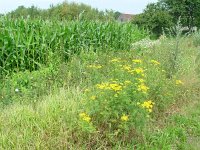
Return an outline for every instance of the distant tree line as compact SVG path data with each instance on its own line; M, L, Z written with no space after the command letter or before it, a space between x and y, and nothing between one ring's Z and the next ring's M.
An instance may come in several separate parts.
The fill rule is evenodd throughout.
M66 1L63 2L63 3L55 5L50 5L50 8L46 9L41 9L37 7L33 6L27 8L23 6L20 6L15 10L11 12L7 13L7 17L8 16L12 18L17 18L21 17L28 18L26 17L33 18L38 18L47 19L66 20L74 20L78 19L91 20L102 20L102 21L106 20L106 21L110 20L114 20L118 17L119 13L120 12L115 12L111 10L101 11L100 11L97 9L91 7L91 6L81 3L74 3L76 2L69 3Z
M158 0L158 3L152 3L148 4L143 13L133 16L132 23L137 25L142 28L145 28L152 32L156 37L160 36L165 30L170 28L176 25L180 17L180 24L191 32L194 27L200 28L200 0ZM27 18L35 18L59 20L92 20L109 21L113 21L117 20L121 13L110 10L101 11L88 5L82 3L78 3L72 2L70 3L64 0L64 2L56 5L52 5L47 9L43 9L33 6L27 8L23 6L20 6L15 10L6 14L6 16L13 18L17 18L22 17Z
M164 29L169 28L176 25L180 17L180 22L182 26L187 28L189 30L187 31L192 31L194 27L200 28L200 0L160 0L156 3L149 3L143 13L136 16L134 18L132 22L135 24L139 25L141 27L148 28L154 35L158 36L162 34L163 30Z

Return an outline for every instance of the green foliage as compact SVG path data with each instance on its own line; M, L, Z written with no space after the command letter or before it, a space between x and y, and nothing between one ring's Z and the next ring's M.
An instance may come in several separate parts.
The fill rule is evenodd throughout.
M180 21L181 25L187 29L185 30L192 31L196 29L193 27L199 27L200 21L200 15L199 11L200 7L200 0L160 0L156 3L154 3L148 4L146 8L142 14L138 15L133 19L133 23L138 25L149 29L152 33L158 37L159 36L165 31L167 33L166 31L171 27L176 26L174 25L178 22L178 18L180 18Z
M164 7L158 3L152 3L148 5L144 11L145 12L133 18L132 23L135 24L136 24L141 27L144 27L150 30L154 35L158 37L159 36L162 34L164 29L169 28L172 26L173 26L172 17Z
M41 69L37 71L17 73L1 81L0 88L0 103L12 100L12 105L8 105L3 108L1 103L0 126L0 148L3 149L63 149L67 148L72 149L131 149L134 147L138 149L170 149L174 148L181 149L190 149L190 139L194 139L197 144L200 131L199 116L199 85L195 76L195 60L198 49L192 45L192 40L188 37L181 40L180 45L181 52L178 61L178 70L174 76L170 80L167 76L169 70L167 68L170 61L168 55L177 40L171 39L163 39L152 48L141 49L142 55L138 55L137 50L125 51L116 51L83 52L79 55L74 55L66 65L57 65L50 67ZM185 105L188 111L193 111L193 114L184 117L188 112L184 110L181 112L181 107ZM192 147L196 148L196 145L192 143ZM138 87L143 81L143 86ZM6 96L8 99L1 99ZM1 83L5 83L3 87Z
M165 6L169 13L173 18L173 22L177 23L177 18L181 17L181 24L184 26L188 27L190 31L193 27L200 27L199 23L200 21L200 11L199 13L200 7L200 0L176 0L178 1L170 0L160 0L160 1L164 7Z
M30 71L39 69L42 65L46 66L68 60L74 54L78 54L82 51L96 51L101 50L105 51L110 50L129 50L132 43L141 39L147 36L146 30L140 30L135 26L131 24L122 24L115 22L102 22L74 21L68 22L48 21L44 21L40 19L33 20L29 19L17 19L13 20L8 18L1 18L0 23L0 74L4 73L7 74L14 71L15 72L19 71L30 70Z
M0 100L1 106L4 106L9 105L13 103L19 102L24 103L32 103L37 101L38 97L40 97L43 95L47 95L51 92L53 91L53 87L60 87L64 85L60 81L62 80L63 83L63 80L59 75L58 77L58 72L54 67L54 69L51 67L47 67L49 68L44 68L39 71L31 72L27 71L23 72L19 72L15 74L14 74L8 78L3 80L2 81L0 85L1 90L0 91Z
M164 110L175 100L175 95L179 95L179 91L182 86L182 82L174 79L168 80L166 72L162 70L162 65L158 61L147 58L144 59L134 58L134 54L124 54L120 57L109 57L109 61L105 58L103 63L101 60L97 60L86 67L83 71L87 76L92 86L84 89L85 93L81 101L82 109L80 112L80 125L84 133L91 134L91 132L94 134L99 133L106 138L108 142L115 143L114 139L123 138L127 141L138 134L140 140L141 132L145 127L149 120L153 116L161 115ZM133 135L130 133L134 132Z
M65 1L63 3L55 5L56 6L52 5L47 9L41 9L34 6L32 6L27 8L23 6L19 6L17 9L9 13L6 15L14 19L23 17L26 18L41 18L45 20L75 20L80 19L80 14L82 14L82 16L81 18L85 20L96 20L107 21L109 17L110 19L112 16L112 20L114 20L114 15L113 17L114 12L113 11L109 11L107 10L106 12L95 9L88 5L81 3L81 4L73 2L70 3Z

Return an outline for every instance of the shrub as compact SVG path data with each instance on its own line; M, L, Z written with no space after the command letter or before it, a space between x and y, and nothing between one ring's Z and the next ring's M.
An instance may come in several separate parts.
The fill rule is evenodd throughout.
M82 108L79 113L80 125L83 131L83 132L90 133L98 132L111 141L117 137L122 137L126 139L126 141L137 134L140 135L142 131L145 127L151 117L156 116L155 114L160 115L174 100L174 95L178 94L179 88L183 83L181 80L174 80L176 79L168 80L166 77L166 72L162 68L160 62L153 60L147 60L135 58L126 56L126 59L122 58L114 58L105 64L99 64L99 63L90 65L86 67L87 72L95 73L95 75L91 75L91 81L97 84L88 89L85 89L85 94L81 102Z

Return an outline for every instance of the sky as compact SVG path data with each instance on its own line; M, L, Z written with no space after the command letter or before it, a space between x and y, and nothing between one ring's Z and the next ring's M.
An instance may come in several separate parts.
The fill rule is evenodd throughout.
M68 2L72 2L73 1L79 3L81 2L87 4L91 5L92 7L97 8L101 10L109 9L110 10L118 11L122 13L135 14L141 13L147 4L152 2L156 2L159 0L68 0ZM47 8L51 5L49 4L56 4L61 3L65 0L0 0L0 13L6 13L10 11L14 10L19 6L23 5L27 7L29 7L33 5L38 7L41 8Z

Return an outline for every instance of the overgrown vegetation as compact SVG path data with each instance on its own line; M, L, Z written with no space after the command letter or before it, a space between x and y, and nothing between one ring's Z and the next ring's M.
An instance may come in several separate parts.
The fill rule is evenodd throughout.
M198 78L195 70L196 66L195 61L198 50L192 43L192 38L181 38L180 45L181 52L176 60L177 65L177 70L172 79L168 78L170 56L167 52L177 43L172 39L167 39L161 40L159 45L155 45L148 49L140 47L140 52L135 49L130 51L106 52L83 52L79 55L74 55L68 63L51 68L38 71L22 73L18 73L4 80L5 84L1 89L2 114L1 115L1 146L3 149L10 148L16 149L31 148L37 148L39 149L56 147L57 149L70 148L88 149L105 148L129 148L134 147L140 149L151 149L155 148L170 149L173 147L179 148L181 147L190 148L190 137L198 136L199 126L197 119L192 120L191 128L187 126L189 118L177 115L171 117L169 114L176 113L176 107L180 109L179 103L189 103L198 102L198 96L194 96L199 93ZM165 119L169 121L165 127ZM178 126L184 122L185 126ZM177 125L173 126L173 122Z
M92 21L77 19L69 21L46 20L29 18L18 18L1 17L0 24L0 111L0 149L126 149L200 149L199 136L200 138L199 98L200 86L199 82L200 70L199 31L192 34L183 35L180 23L169 31L172 36L163 35L155 41L150 40L147 32L130 23ZM167 22L159 22L165 24L170 23L169 18L173 20L166 11L162 12L159 5L149 5L150 18L156 19L157 11L164 15ZM162 32L162 26L155 26L155 32Z
M140 14L133 18L133 23L144 27L149 29L154 35L158 37L158 36L162 35L162 33L173 26L175 26L178 21L178 17L180 20L180 22L186 31L186 32L190 31L190 32L195 30L200 27L199 25L200 23L199 11L200 7L200 1L198 0L181 0L177 1L171 0L160 0L156 3L152 3L148 4L146 8L142 14Z

